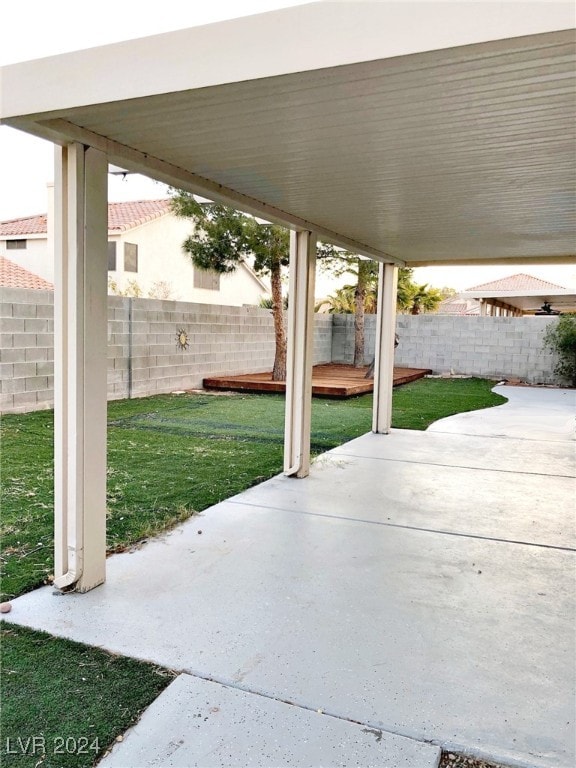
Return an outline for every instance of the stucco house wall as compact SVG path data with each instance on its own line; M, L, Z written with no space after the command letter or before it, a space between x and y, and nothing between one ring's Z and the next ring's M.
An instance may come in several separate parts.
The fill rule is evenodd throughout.
M262 297L269 293L266 285L255 276L247 266L241 264L234 273L220 276L218 290L213 290L195 287L194 282L195 270L189 257L182 249L182 244L192 231L191 223L168 214L121 233L109 233L108 241L117 243L117 269L108 273L111 280L115 281L119 289L125 290L131 281L135 281L142 292L142 296L198 303L216 303L229 306L258 305ZM138 248L138 272L125 271L124 257L126 243L136 244Z
M46 236L30 234L16 239L26 239L26 249L7 249L7 240L0 238L0 255L8 259L14 263L52 283L54 282L54 267L53 258L48 258L47 241Z

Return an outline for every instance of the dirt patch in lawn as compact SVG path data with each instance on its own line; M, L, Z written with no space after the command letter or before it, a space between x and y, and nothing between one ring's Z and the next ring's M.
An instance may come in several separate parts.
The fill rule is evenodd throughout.
M450 752L443 752L439 768L509 768L503 764L487 761L469 756L461 755Z

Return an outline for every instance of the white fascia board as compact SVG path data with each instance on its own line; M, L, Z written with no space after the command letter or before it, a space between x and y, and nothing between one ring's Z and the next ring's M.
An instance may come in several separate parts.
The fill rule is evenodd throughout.
M525 265L532 261L540 265L544 264L557 265L576 265L576 255L571 254L559 255L529 255L510 257L505 256L499 257L465 258L466 259L459 258L457 254L452 255L448 254L444 257L435 259L424 258L420 259L405 259L404 266L411 268L441 266L454 266L455 262L459 265L478 266L509 266L515 264Z
M512 291L496 291L488 289L481 291L466 291L459 294L462 298L491 298L501 300L519 298L540 298L554 296L563 297L567 296L576 300L576 296L573 289L556 289L552 288L548 290L542 289L534 290Z
M54 113L72 108L308 71L478 43L569 29L576 25L573 2L524 2L520 0L485 2L386 2L352 1L320 2L271 12L6 66L0 69L0 122L8 118Z

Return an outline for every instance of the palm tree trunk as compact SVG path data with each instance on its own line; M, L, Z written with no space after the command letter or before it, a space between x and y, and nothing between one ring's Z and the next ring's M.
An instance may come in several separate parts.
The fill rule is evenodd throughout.
M364 266L367 262L360 260L358 262L358 278L355 290L355 304L354 327L355 334L354 339L354 367L362 367L364 363L365 335L364 329L365 303L368 273Z
M272 309L275 337L275 356L272 377L273 381L286 381L286 336L284 324L283 302L281 278L281 268L279 262L278 265L273 267L270 274L271 275Z

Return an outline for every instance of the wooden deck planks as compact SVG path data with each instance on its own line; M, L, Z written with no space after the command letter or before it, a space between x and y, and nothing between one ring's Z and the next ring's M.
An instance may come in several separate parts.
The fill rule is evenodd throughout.
M332 397L348 397L373 392L373 380L364 378L368 367L355 368L351 365L341 364L325 364L313 366L312 391L313 395ZM273 382L271 372L249 374L208 377L203 380L203 386L207 389L223 389L237 391L264 392L285 392L285 382ZM431 369L399 368L394 367L394 387L423 377L427 374L431 373Z

